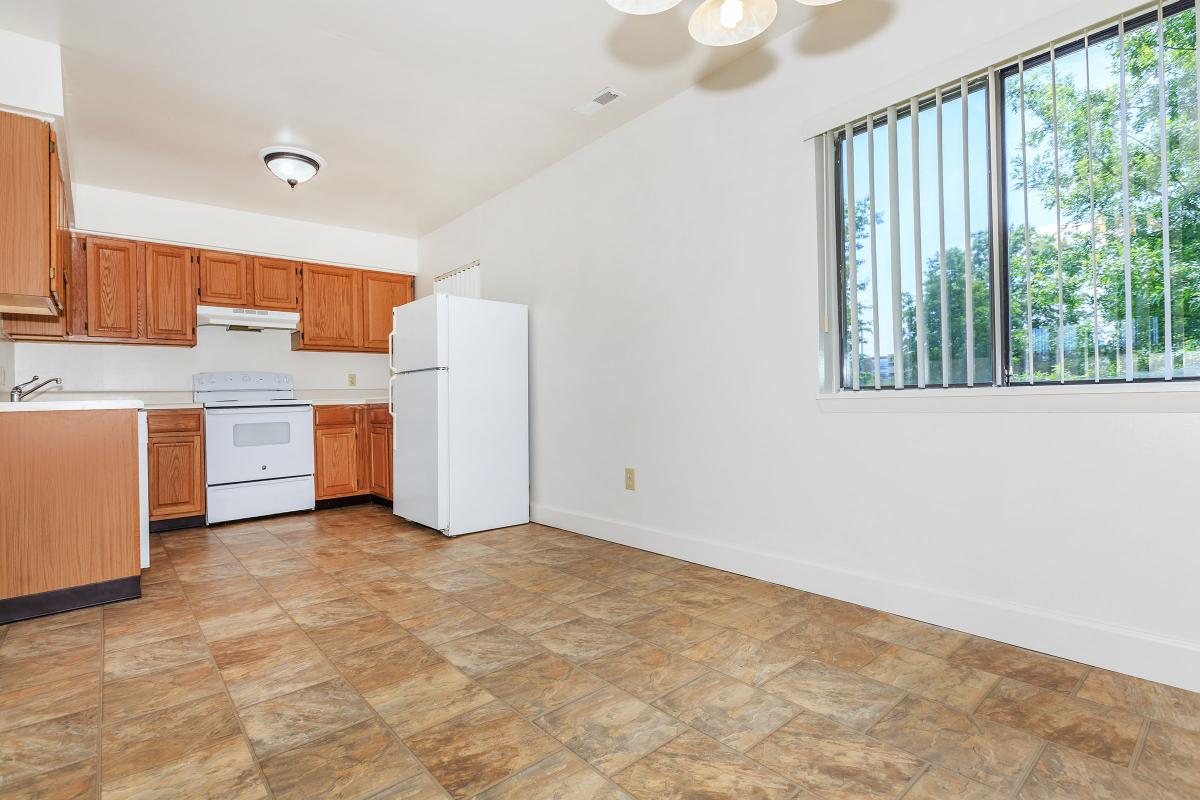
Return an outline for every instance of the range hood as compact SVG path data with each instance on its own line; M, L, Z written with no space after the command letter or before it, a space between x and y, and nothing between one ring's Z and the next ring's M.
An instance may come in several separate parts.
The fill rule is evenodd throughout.
M270 329L295 331L299 325L300 315L294 312L239 308L231 308L199 305L197 309L197 324L201 326L221 326L233 330L247 330L258 331Z

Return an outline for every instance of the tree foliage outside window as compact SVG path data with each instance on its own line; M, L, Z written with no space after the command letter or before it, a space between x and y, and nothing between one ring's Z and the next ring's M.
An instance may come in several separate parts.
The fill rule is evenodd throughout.
M1197 110L1196 11L1191 0L1167 5L1160 27L1157 10L1108 29L999 71L994 85L999 97L989 97L987 80L971 84L964 116L960 91L951 88L942 95L940 151L937 104L927 98L920 103L915 128L907 105L901 107L892 133L886 115L835 137L841 240L843 386L863 388L903 386L975 385L1200 377L1200 115ZM896 187L891 186L889 134L897 139ZM993 372L996 337L1002 338L1005 372ZM1004 317L993 327L993 288L998 288ZM893 269L893 231L899 231L899 284ZM889 200L894 187L900 199L895 221ZM992 180L998 181L999 208L992 208ZM1000 154L988 151L994 125ZM1165 116L1166 165L1162 159Z

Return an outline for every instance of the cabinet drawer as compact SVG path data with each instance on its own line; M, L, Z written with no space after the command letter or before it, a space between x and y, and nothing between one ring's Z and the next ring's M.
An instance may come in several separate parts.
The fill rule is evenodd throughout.
M391 417L388 411L388 407L385 403L378 405L373 405L369 406L369 423L376 425L384 425L391 423Z
M201 432L202 422L202 412L198 409L147 411L147 425L149 434L197 433Z
M315 426L355 425L357 406L344 405L346 406L314 406Z

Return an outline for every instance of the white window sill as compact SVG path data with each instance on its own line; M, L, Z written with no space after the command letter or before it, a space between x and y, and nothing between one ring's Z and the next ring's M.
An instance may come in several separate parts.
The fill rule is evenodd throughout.
M819 410L825 413L1200 413L1200 381L1085 385L1060 385L931 389L841 391L831 394L819 394L816 399Z

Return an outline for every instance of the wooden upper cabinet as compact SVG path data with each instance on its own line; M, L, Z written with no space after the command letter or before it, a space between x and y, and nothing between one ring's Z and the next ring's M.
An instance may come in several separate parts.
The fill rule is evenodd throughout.
M190 248L146 243L144 249L145 291L145 325L144 338L151 340L194 342L196 329L195 272Z
M253 290L251 273L249 269L246 256L240 254L210 251L201 251L199 255L199 304L222 307L247 307L252 305Z
M0 311L14 313L55 314L59 310L51 283L53 226L55 217L51 169L52 145L50 126L41 120L9 113L0 113Z
M362 349L383 352L387 351L389 334L392 330L392 310L413 300L413 277L408 275L399 275L372 271L363 273L363 332Z
M299 265L295 262L273 258L255 257L252 260L252 304L257 308L273 310L296 311L299 307Z
M86 332L88 336L121 339L139 339L139 282L138 243L133 241L95 237L88 237L86 241L86 263L87 301Z
M360 308L363 270L311 264L304 264L301 282L302 314L300 330L293 335L293 345L308 349L352 350L361 347L361 313Z

